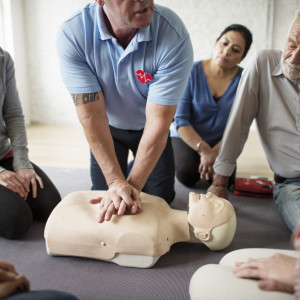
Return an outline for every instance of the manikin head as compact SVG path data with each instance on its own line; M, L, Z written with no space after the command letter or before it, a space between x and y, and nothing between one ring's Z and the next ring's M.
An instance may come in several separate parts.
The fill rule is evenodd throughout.
M195 237L202 242L209 248L212 250L218 250L227 247L231 242L234 236L236 229L236 217L234 209L230 202L222 198L220 198L211 193L203 194L197 194L192 191L189 195L189 202L188 223L192 226Z

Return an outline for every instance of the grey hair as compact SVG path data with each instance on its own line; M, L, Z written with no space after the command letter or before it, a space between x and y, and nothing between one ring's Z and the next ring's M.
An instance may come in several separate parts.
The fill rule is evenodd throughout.
M297 9L295 12L294 16L295 14L295 16L289 28L289 33L293 25L296 20L296 19L300 17L300 9Z
M295 12L294 16L295 16L293 21L292 24L296 21L296 19L300 17L300 9L297 9Z

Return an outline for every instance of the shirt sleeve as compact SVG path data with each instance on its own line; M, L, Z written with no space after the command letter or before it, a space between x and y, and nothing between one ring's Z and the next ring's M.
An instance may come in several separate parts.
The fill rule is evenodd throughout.
M190 36L186 35L171 49L163 56L158 68L158 69L153 78L152 84L150 86L147 101L158 104L167 105L177 105L179 102L186 88L193 63L193 51Z
M16 85L14 64L12 59L6 51L6 57L5 61L6 77L5 85L6 89L6 96L4 101L3 110L3 119L5 124L9 139L10 139L13 153L13 165L15 171L22 168L33 168L29 160L28 156L27 139L25 127L24 117Z
M59 63L62 79L66 87L71 94L93 93L101 91L101 88L95 70L92 70L91 65L87 62L87 58L84 51L86 40L85 32L77 33L76 35L70 29L71 25L68 23L64 23L58 31L56 43ZM79 25L73 27L78 31L80 27Z
M193 97L192 90L192 75L189 80L188 85L185 91L183 96L178 105L174 119L175 119L175 121L176 131L179 127L186 126L192 126L190 120L191 120L192 104Z
M214 172L223 176L230 176L233 172L236 165L236 160L242 151L248 136L250 127L253 120L257 114L259 103L259 81L260 75L258 70L259 66L257 62L257 56L253 55L247 66L244 70L239 84L234 102L227 122L223 137L220 151L214 165Z

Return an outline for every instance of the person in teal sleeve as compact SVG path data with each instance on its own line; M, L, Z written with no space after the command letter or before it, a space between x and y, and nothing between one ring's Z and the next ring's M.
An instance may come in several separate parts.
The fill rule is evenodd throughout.
M98 0L94 4L89 4L65 21L58 32L57 41L57 48L63 82L72 96L78 116L83 128L91 150L91 162L90 167L93 190L108 190L101 202L99 221L109 220L114 213L121 215L126 211L135 214L141 207L139 192L143 191L161 197L169 203L174 199L174 167L173 152L169 136L169 128L174 116L177 105L186 87L193 61L193 52L190 37L183 23L177 15L169 9L155 4L153 0L136 1L132 0ZM129 175L127 171L128 150L133 152L135 159Z

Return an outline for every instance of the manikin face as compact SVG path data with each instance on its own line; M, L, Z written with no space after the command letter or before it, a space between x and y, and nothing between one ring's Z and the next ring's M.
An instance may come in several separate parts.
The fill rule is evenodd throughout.
M300 17L298 17L291 27L286 45L283 54L282 53L281 64L282 70L285 76L289 79L293 81L300 82Z
M245 49L245 40L243 36L240 32L231 30L225 33L216 43L214 48L212 60L220 67L223 68L232 68L236 66L242 60Z
M133 29L144 28L148 26L151 22L153 14L154 8L154 0L96 0L99 5L104 7L104 10L109 20L114 28L120 30L128 30Z
M234 210L231 204L227 200L218 197L210 192L206 194L197 194L191 192L189 199L189 206L188 221L194 229L195 234L197 238L203 241L207 241L211 238L210 234L212 229L229 221L233 214L234 214Z

